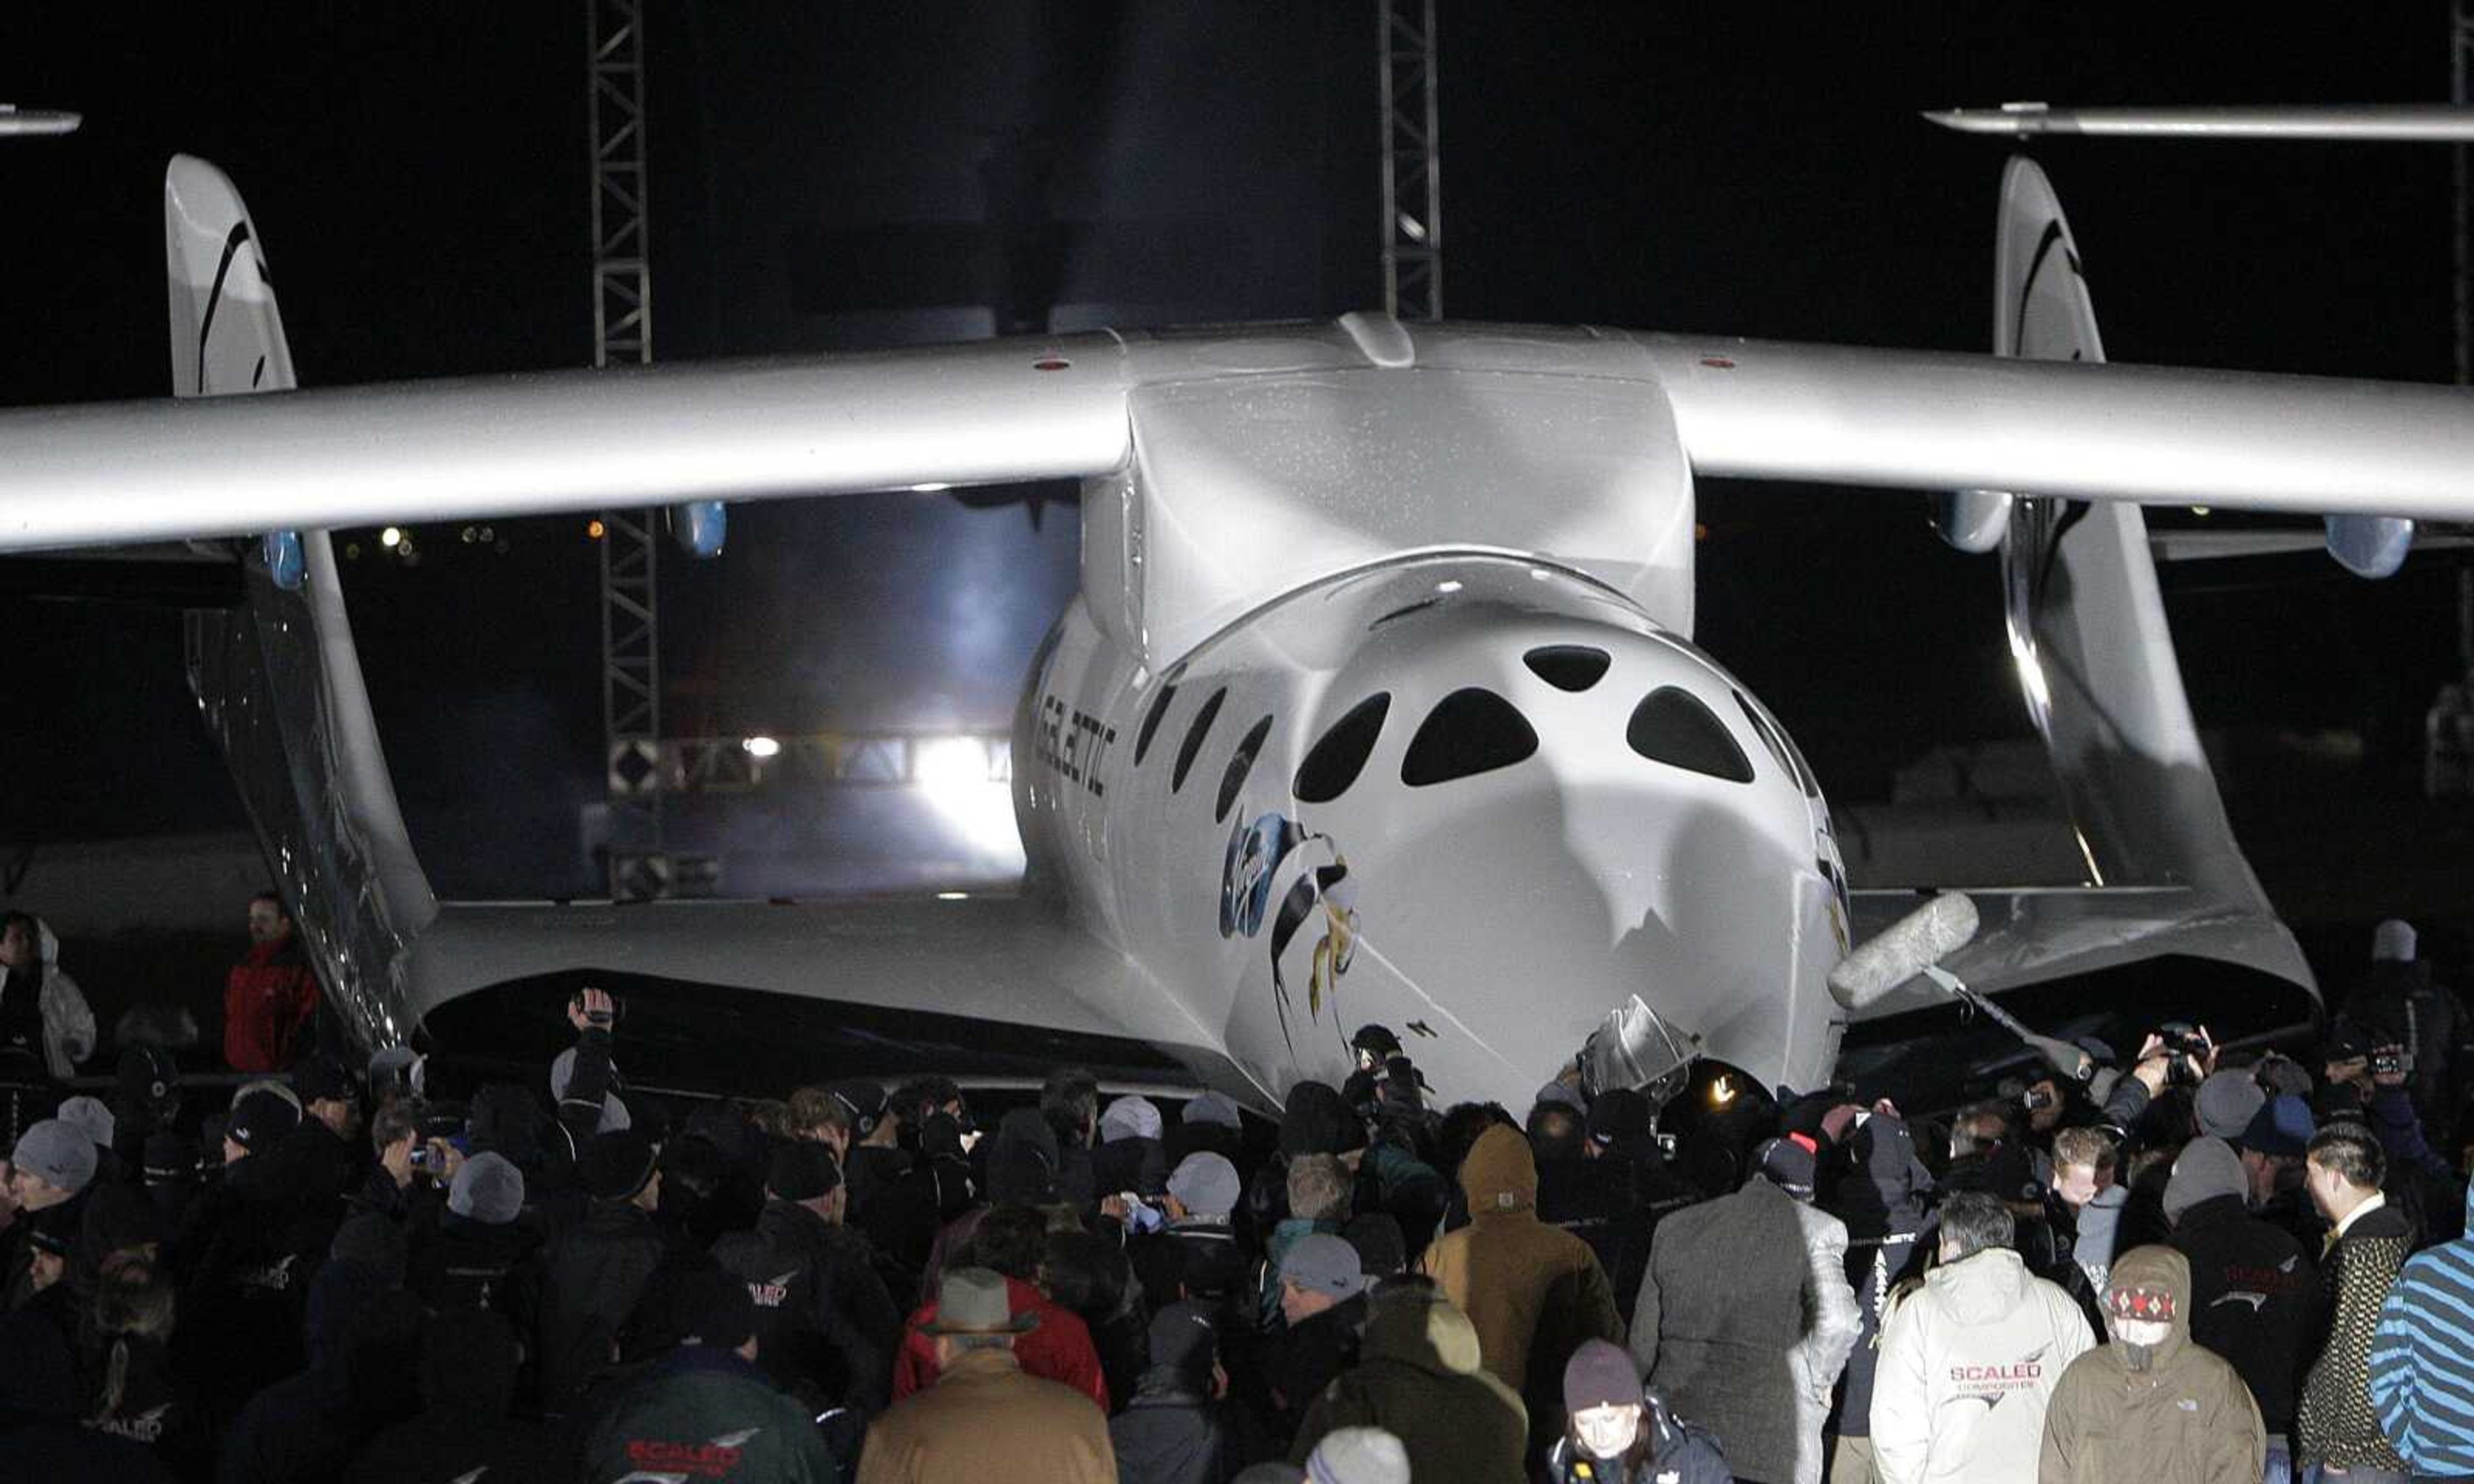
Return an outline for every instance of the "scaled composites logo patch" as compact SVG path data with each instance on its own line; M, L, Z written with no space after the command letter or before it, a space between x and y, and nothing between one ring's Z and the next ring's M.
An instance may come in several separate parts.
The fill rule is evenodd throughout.
M1284 1041L1293 1054L1291 968L1303 969L1309 1019L1319 1022L1325 1000L1333 1000L1337 1024L1337 988L1353 960L1358 931L1354 888L1346 859L1333 840L1279 814L1271 812L1233 828L1225 856L1219 921L1224 938L1263 936L1268 916L1272 977ZM1299 949L1298 966L1289 962L1292 944L1312 945Z
M2043 1361L2050 1346L2040 1346L2016 1361L2002 1364L1952 1366L1948 1376L1959 1392L1951 1400L1984 1402L1989 1412L2010 1395L2041 1389L2045 1373Z
M658 1439L629 1439L623 1448L632 1471L618 1478L614 1484L687 1484L697 1479L727 1479L735 1473L742 1458L742 1446L764 1429L750 1428L718 1435L706 1443L695 1444Z

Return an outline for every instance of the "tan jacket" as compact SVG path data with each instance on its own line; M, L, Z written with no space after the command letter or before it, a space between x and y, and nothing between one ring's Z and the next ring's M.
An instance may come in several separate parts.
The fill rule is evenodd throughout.
M1560 1399L1562 1368L1581 1343L1596 1337L1622 1346L1626 1332L1608 1278L1586 1241L1540 1221L1535 1212L1538 1174L1528 1142L1517 1130L1496 1126L1482 1136L1463 1163L1460 1177L1471 1216L1470 1225L1440 1236L1420 1257L1419 1266L1467 1317L1477 1333L1485 1371L1535 1402L1542 1397ZM1541 1371L1532 1385L1533 1349Z
M898 1403L870 1425L857 1484L894 1484L973 1478L1056 1481L1060 1484L1116 1484L1118 1475L1104 1413L1086 1396L1056 1382L1023 1374L1009 1349L965 1352L942 1372L935 1385Z

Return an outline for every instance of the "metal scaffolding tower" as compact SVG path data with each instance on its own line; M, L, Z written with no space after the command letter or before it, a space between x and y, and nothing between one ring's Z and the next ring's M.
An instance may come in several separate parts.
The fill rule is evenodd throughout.
M1397 318L1438 320L1443 316L1441 208L1435 43L1435 0L1377 0L1381 60L1381 97L1385 140L1382 176L1384 221L1383 275L1386 310Z
M613 899L641 899L660 894L667 880L658 754L660 735L656 513L612 511L600 515L601 662L606 755L609 763L607 857ZM651 362L641 22L639 0L588 0L594 365Z

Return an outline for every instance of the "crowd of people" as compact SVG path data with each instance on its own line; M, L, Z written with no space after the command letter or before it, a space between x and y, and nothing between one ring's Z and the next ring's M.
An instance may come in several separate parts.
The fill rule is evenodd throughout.
M1291 1087L1275 1129L1222 1095L1105 1097L1088 1072L1056 1070L1031 1104L982 1106L942 1078L832 1080L774 1100L671 1101L626 1086L617 1003L589 989L567 1004L566 1047L532 1078L441 1097L424 1059L399 1046L354 1065L319 1046L314 1002L269 932L229 989L254 1028L224 1038L268 1074L206 1094L157 1045L126 1045L110 1097L68 1096L13 1138L0 1215L0 1476L52 1481L913 1480L982 1477L1152 1484L1593 1481L2247 1481L2474 1478L2474 1253L2457 1164L2465 1017L2393 923L2312 1057L2221 1051L2196 1027L2164 1024L2121 1065L2101 1042L1940 1119L1909 1118L1875 1089L1744 1096L1678 1135L1639 1092L1551 1081L1521 1114L1492 1102L1438 1108L1386 1027L1360 1029L1349 1081ZM0 979L0 1027L44 1041ZM0 955L42 963L38 935Z

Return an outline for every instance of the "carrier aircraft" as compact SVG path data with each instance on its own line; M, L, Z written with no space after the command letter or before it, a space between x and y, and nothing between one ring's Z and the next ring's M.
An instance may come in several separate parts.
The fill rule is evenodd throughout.
M1394 1027L1440 1098L1525 1102L1560 1067L1664 1095L1713 1070L1795 1089L1829 1078L1850 1021L1928 1002L1915 985L1850 1005L1825 979L1862 936L1821 788L1778 717L1693 642L1696 482L1733 476L1840 485L1853 501L1928 491L1945 539L1999 561L2011 653L2085 860L2075 889L1978 892L1986 927L1949 966L1987 993L2179 953L2255 971L2288 1020L2310 1017L2315 987L2233 838L2189 711L2148 555L2142 502L2395 522L2474 515L2474 400L2445 387L2104 364L2074 243L2042 173L2014 160L2001 193L1992 354L1870 349L1611 328L1339 321L1035 337L861 354L297 391L260 234L229 180L184 156L166 178L174 399L0 412L0 551L196 542L241 564L246 601L189 620L189 674L324 978L370 1043L546 1024L577 981L623 988L630 1073L688 1086L709 1065L739 1083L925 1065L1034 1072L1066 1056L1273 1106L1295 1080L1345 1076L1358 1025ZM328 528L659 505L710 548L726 502L1065 478L1082 482L1079 590L1038 649L1014 725L1013 790L1030 873L1016 895L841 902L459 903L438 900L408 841L364 689Z

